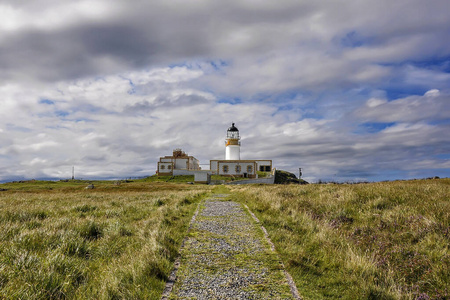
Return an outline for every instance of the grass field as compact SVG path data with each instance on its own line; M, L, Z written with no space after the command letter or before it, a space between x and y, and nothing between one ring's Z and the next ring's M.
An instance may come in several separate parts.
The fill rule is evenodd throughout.
M88 182L80 181L58 182L42 182L36 181L2 184L0 188L7 190L0 193L0 299L159 299L191 217L199 200L211 189L206 186L140 181L135 182L94 182L95 189L85 190Z
M192 215L199 201L212 191L223 193L229 188L186 184L194 178L153 177L128 182L94 181L95 189L84 189L90 182L86 181L48 182L32 181L0 184L0 299L159 299ZM449 299L450 265L450 179L440 179L347 185L325 184L297 185L252 185L230 186L234 199L247 204L267 229L287 269L293 277L303 297L309 299Z
M232 186L236 200L246 203L256 214L268 231L289 272L293 277L303 297L309 299L450 299L450 199L450 179L405 181L347 185L325 184L303 185L270 185Z

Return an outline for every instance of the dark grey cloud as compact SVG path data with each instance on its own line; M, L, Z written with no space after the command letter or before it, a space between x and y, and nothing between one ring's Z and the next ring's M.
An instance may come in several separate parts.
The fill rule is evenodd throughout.
M388 49L399 41L407 45L410 40L425 41L427 47L413 47L410 53L422 53L431 47L433 56L437 50L448 54L450 50L448 43L443 38L450 22L445 13L446 1L434 1L430 6L418 1L385 2L350 3L346 2L317 2L313 4L295 1L284 1L275 5L264 2L254 5L232 2L179 3L175 5L157 1L147 2L138 1L135 6L120 2L107 4L122 11L107 18L85 19L49 30L31 26L7 33L0 43L0 61L5 77L17 77L26 72L30 78L47 80L70 79L132 69L187 61L195 58L208 59L223 57L230 59L249 54L253 57L289 48L308 52L303 54L308 60L309 51L317 51L324 47L333 48L333 39L355 31L369 47L364 46L349 52L354 56L370 60L371 47L379 47L377 56L385 52L381 47ZM391 61L396 55L396 48L385 54L384 62ZM14 7L25 8L31 16L36 8L11 3ZM49 8L51 4L41 1L42 6ZM398 53L405 52L400 46ZM352 69L335 70L347 72Z
M0 62L4 71L3 76L18 76L22 73L27 73L28 76L40 79L53 81L63 79L70 79L120 71L126 68L138 68L160 63L157 59L162 56L170 54L161 44L155 41L139 28L107 24L102 26L89 26L52 33L48 33L36 31L26 32L9 40L7 44L0 47Z
M199 95L189 95L183 94L175 96L167 95L162 95L151 101L146 100L130 105L125 106L123 110L124 114L148 114L155 110L163 108L184 107L194 110L196 105L205 104L209 103L211 101Z

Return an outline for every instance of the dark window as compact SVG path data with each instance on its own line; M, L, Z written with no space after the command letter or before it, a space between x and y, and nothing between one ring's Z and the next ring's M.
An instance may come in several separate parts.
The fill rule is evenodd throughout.
M228 173L229 169L228 165L223 165L222 169L223 171L223 173Z
M240 165L236 165L235 170L236 173L240 173L241 171L241 166Z
M252 174L253 170L252 166L250 165L248 166L247 167L247 173Z
M164 170L165 169L165 165L161 165L160 168L162 170Z
M265 170L266 172L270 172L271 171L271 167L269 166L265 166Z
M265 168L264 167L266 166L260 166L260 171L263 172L264 172Z

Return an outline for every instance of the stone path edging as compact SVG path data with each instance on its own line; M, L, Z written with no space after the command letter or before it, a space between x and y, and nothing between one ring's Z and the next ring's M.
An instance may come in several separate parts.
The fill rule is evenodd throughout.
M167 300L171 293L176 279L176 275L179 268L180 267L181 255L178 255L178 256L175 261L173 270L172 271L169 277L164 290L162 294L161 300ZM180 249L184 248L184 244L188 237L187 233L188 234L192 228L193 225L199 212L200 206L203 201L200 201L197 205L196 211L195 212L190 222L189 227L186 233L186 235L182 242Z
M282 264L284 271L285 275L290 287L293 297L297 300L302 300L295 283L291 275L286 271L285 266L283 262L280 263ZM272 251L276 252L275 246L274 245L270 239L270 238L267 231L256 216L249 208L246 204L243 204L244 206L255 221L259 224L264 234L267 241L270 245Z

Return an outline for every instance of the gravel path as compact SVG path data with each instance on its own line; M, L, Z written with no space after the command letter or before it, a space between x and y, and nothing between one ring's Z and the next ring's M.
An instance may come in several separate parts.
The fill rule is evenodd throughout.
M214 195L201 205L199 212L193 220L190 231L181 251L181 258L172 291L168 299L294 299L284 273L283 267L276 253L272 250L263 233L261 228L240 204L230 201L223 201L227 195Z

